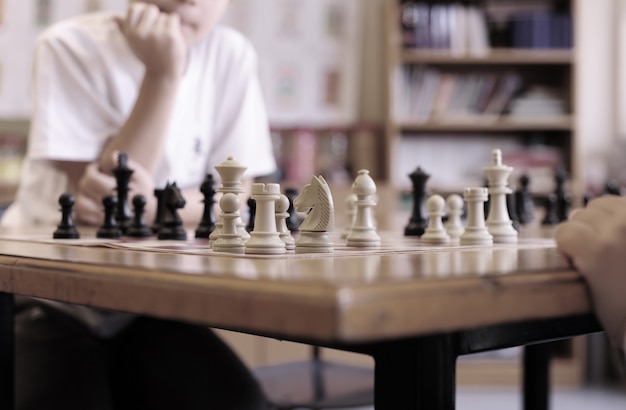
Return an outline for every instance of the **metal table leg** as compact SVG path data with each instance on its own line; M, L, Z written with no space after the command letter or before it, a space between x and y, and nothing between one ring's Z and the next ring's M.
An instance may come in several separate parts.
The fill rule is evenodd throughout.
M14 297L12 294L0 292L0 409L14 409L14 394L15 396L14 387Z
M549 410L549 404L550 382L549 376L551 343L543 343L541 344L529 345L524 347L523 370L523 406L524 410Z

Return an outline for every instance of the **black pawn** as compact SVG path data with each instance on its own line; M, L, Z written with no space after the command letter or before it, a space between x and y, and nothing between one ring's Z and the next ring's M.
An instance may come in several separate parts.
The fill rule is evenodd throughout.
M208 239L210 235L215 229L215 221L213 215L213 208L215 203L214 196L216 192L216 185L212 174L207 174L205 177L203 182L200 187L200 191L204 197L203 202L204 206L202 218L195 232L195 238L204 238Z
M117 202L115 218L120 229L125 232L128 228L131 222L131 214L128 202L129 185L130 179L134 171L127 166L128 157L126 153L120 153L118 157L118 164L112 171L113 174L116 180Z
M426 227L426 221L424 209L424 205L426 197L426 183L430 176L419 167L414 172L409 175L412 183L413 191L413 210L409 222L404 231L405 236L421 236L424 234Z
M163 212L164 211L163 200L164 189L154 189L153 193L157 201L157 207L155 215L155 219L151 228L152 228L153 234L157 234L160 230L162 226Z
M73 221L72 216L73 207L75 203L75 196L69 193L65 193L59 196L58 202L61 208L62 216L59 224L53 234L53 239L78 239L80 236Z
M115 217L116 210L118 203L117 197L113 195L110 195L103 198L102 202L104 209L105 214L103 223L97 231L95 236L98 238L119 238L122 236L122 232L120 228L117 224Z
M528 224L534 220L535 212L533 198L529 188L530 183L530 179L527 174L523 174L519 180L519 186L515 193L515 202L517 210L517 216L520 224Z
M299 231L299 227L302 222L296 211L293 203L296 197L298 196L299 192L296 188L286 188L285 194L289 201L289 206L287 212L290 214L286 220L287 227L289 231L294 232Z
M569 213L569 209L571 205L571 196L566 192L565 187L565 183L567 179L567 173L563 167L556 170L555 177L555 181L556 187L555 191L556 201L556 209L555 211L559 222L567 221Z
M145 208L147 200L144 195L138 194L134 196L132 201L134 213L134 217L132 222L126 232L126 235L130 237L143 238L152 236L152 229L145 223L144 216Z
M557 225L560 221L557 212L557 197L555 193L550 193L545 199L545 213L544 217L542 221L542 225Z
M249 216L248 223L246 227L247 232L251 232L254 230L256 214L256 200L251 197L247 200L247 204L249 208Z

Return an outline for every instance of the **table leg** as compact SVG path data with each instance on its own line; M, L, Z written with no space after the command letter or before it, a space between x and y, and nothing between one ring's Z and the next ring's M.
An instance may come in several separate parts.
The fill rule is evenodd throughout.
M551 345L550 343L543 343L525 346L524 351L523 366L523 406L524 410L549 410L550 374L549 370Z
M12 294L0 292L0 409L14 409L14 297Z
M424 337L396 342L385 343L378 345L373 354L375 362L375 409L380 410L414 409L421 410L453 410L455 406L455 393L457 348L452 335L441 335Z

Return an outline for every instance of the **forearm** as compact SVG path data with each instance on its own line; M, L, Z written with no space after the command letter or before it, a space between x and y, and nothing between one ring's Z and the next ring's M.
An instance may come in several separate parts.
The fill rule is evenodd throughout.
M109 140L102 152L99 159L102 170L112 170L115 166L113 153L117 151L126 153L153 175L162 157L168 127L180 79L163 76L154 76L147 74L143 80L134 106L129 116L117 134Z

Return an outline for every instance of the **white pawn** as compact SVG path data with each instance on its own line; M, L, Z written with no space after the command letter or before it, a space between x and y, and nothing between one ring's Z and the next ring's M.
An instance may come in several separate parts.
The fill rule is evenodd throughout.
M429 221L428 226L421 238L423 242L433 244L444 244L449 243L450 238L443 226L442 218L444 214L445 200L439 195L431 195L428 199L426 205L426 210L429 217Z
M493 236L494 243L516 243L518 238L518 233L513 227L508 210L506 202L506 195L512 193L511 189L507 187L508 183L508 178L514 168L502 164L502 155L499 149L492 150L492 165L483 169L488 181L488 192L491 198L488 217L486 222L489 233Z
M256 183L252 185L251 197L256 201L256 207L254 229L250 234L250 238L245 245L245 253L252 254L282 254L286 252L286 245L280 238L276 225L275 212L275 203L281 196L279 184L270 183L266 184L260 183Z
M381 239L376 230L376 225L374 219L373 210L376 205L375 196L377 188L375 183L369 174L369 170L360 170L355 180L352 185L352 192L357 195L357 200L355 201L356 211L355 221L351 231L347 238L347 245L355 247L379 247L381 244Z
M356 213L356 207L355 203L358 197L354 194L351 194L346 197L345 203L346 207L346 224L341 236L342 239L346 239L349 235L351 231L355 221Z
M289 207L289 200L286 196L281 194L280 198L276 200L275 207L275 217L277 229L280 238L285 244L287 250L295 250L295 242L290 232L287 227L286 223L286 219L289 217L289 213L287 211Z
M445 225L445 228L452 241L458 241L460 237L463 233L465 229L462 223L461 218L463 211L463 206L464 202L461 196L456 194L451 194L446 201L448 212L447 211L448 219Z
M230 253L243 254L245 249L245 244L237 229L237 220L240 216L239 212L240 202L238 196L233 193L225 193L220 200L219 204L222 211L221 216L222 224L222 228L217 239L213 242L213 250L217 252L226 252Z
M488 196L487 188L480 187L474 188L466 188L464 192L464 198L468 205L468 216L466 229L460 238L460 245L489 245L493 244L493 239L491 235L488 231L485 224L484 209L484 204L487 200Z

